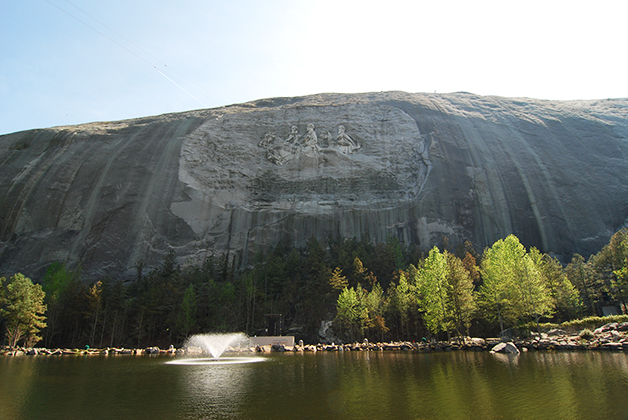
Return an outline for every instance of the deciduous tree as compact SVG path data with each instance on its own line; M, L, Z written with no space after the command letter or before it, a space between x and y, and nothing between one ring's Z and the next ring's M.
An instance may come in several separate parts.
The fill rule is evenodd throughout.
M485 251L481 266L483 282L479 292L480 300L488 316L499 319L501 331L504 332L504 322L512 326L529 318L534 318L538 322L539 318L550 314L553 308L550 296L538 269L516 236L510 235L504 240L499 240Z
M362 303L360 300L360 293L353 288L344 288L337 300L337 314L333 323L348 332L352 342L355 337L355 334L361 329L362 319L364 316L364 308Z
M377 336L381 340L384 334L390 330L386 325L384 315L387 303L384 297L384 293L380 285L376 282L375 282L370 292L366 293L364 301L364 305L367 311L367 321L366 328Z
M475 308L475 304L473 292L474 287L472 279L469 273L460 259L456 255L445 252L447 266L448 304L450 308L449 313L451 314L452 324L459 336L463 334L469 329ZM471 256L468 252L466 255Z
M430 332L437 334L442 331L449 331L451 324L451 309L448 303L449 298L447 277L448 269L445 254L440 252L438 248L434 247L430 251L427 257L419 269L416 283L419 299L419 306L423 314L424 321Z
M560 321L571 320L582 312L582 303L578 292L567 276L567 274L558 260L547 254L543 254L537 249L532 247L529 252L529 256L533 261L540 273L543 281L551 296L553 306L557 312Z

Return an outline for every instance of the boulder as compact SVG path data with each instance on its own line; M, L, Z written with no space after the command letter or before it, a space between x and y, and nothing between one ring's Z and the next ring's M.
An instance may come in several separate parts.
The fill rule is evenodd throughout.
M485 346L487 345L487 341L485 339L476 337L474 337L467 339L466 343L475 346Z
M614 342L606 342L608 343L604 343L599 347L602 348L604 350L609 350L616 351L623 350L623 345L622 343Z
M283 344L273 344L270 349L272 353L273 352L285 352L286 350Z
M596 329L595 328L594 334L602 334L611 331L615 330L618 326L619 324L615 322L611 323L608 323Z
M492 353L496 353L513 354L517 355L521 353L520 352L518 348L516 347L514 343L510 342L503 342L505 343L500 343L494 346L490 351Z

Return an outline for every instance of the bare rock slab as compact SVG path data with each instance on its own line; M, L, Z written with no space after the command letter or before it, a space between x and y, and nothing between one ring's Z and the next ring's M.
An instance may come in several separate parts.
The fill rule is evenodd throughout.
M275 98L226 107L120 121L24 131L0 137L0 273L22 272L32 277L43 274L51 262L81 263L85 277L134 279L138 260L148 269L157 265L171 249L182 263L197 264L211 254L234 252L246 263L256 248L271 246L287 238L291 244L302 245L311 237L366 237L379 243L391 236L427 249L447 238L452 245L468 240L481 249L513 232L524 244L558 256L596 253L628 219L628 99L596 101L548 101L487 97L463 93L437 95L384 92L364 94L326 94L295 98Z

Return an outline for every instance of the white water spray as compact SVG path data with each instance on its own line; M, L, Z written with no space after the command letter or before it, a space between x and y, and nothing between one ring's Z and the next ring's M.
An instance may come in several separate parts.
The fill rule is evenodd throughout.
M248 345L249 339L244 333L230 333L228 334L200 334L190 337L186 342L186 347L200 347L205 352L209 352L214 359L219 359L222 354L230 347L240 347Z

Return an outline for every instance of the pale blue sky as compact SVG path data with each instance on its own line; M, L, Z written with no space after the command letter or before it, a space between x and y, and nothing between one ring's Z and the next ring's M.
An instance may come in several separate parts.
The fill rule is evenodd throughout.
M115 120L233 104L267 97L294 96L326 92L363 92L393 90L413 92L443 92L465 91L483 95L520 96L544 99L593 99L628 97L628 34L625 21L628 11L627 1L453 1L233 0L0 0L0 134L33 128Z

